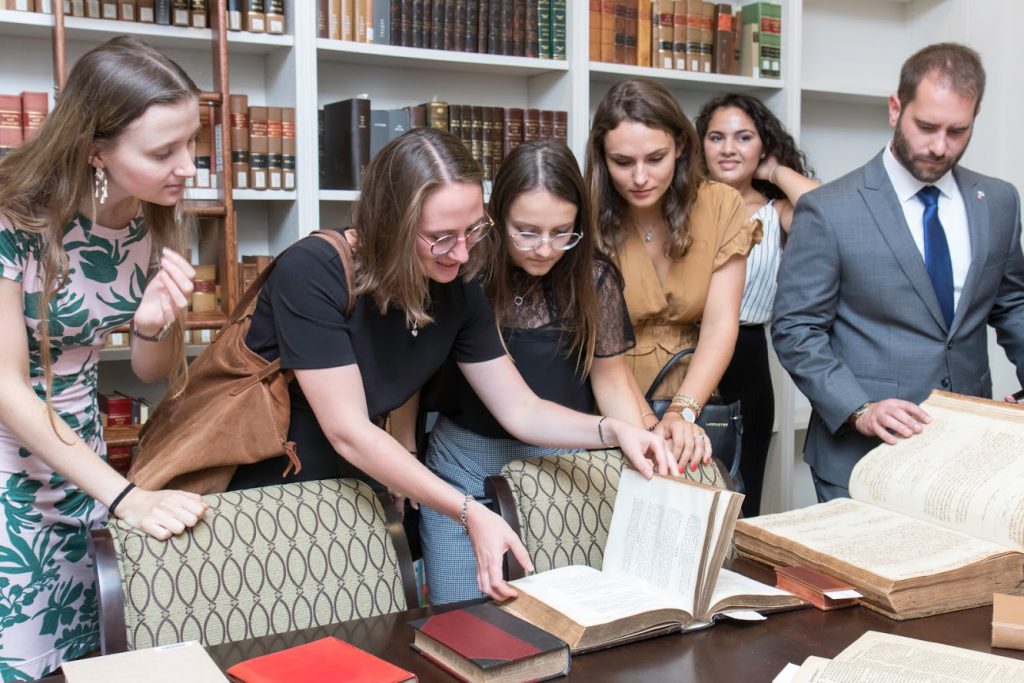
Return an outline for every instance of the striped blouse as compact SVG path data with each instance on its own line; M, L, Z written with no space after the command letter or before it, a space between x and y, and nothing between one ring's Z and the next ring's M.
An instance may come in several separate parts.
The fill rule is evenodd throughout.
M781 256L781 227L780 218L774 206L774 200L770 200L755 213L753 218L762 221L763 238L761 242L753 247L747 257L746 280L740 310L740 324L745 325L762 325L770 320L777 288L777 277Z

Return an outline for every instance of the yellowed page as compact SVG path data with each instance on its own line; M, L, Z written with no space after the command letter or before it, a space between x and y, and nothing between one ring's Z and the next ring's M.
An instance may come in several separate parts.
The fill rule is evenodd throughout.
M1024 662L991 654L894 635L868 631L812 676L805 679L798 676L796 680L814 683L860 683L867 680L876 683L975 683L1015 681L1024 680Z
M695 614L696 594L718 492L714 489L689 484L661 477L646 480L635 470L623 468L601 571L612 577L632 577L682 599L684 611Z
M776 587L765 584L735 572L722 568L718 575L716 584L709 601L712 607L730 598L741 596L749 596L792 597L792 594Z
M573 565L550 570L512 581L512 585L567 616L573 621L585 627L593 626L655 610L670 608L685 609L682 600L651 590L645 590L643 584L627 577L611 576L591 567L580 565Z
M933 418L921 434L902 440L895 446L882 445L868 453L856 466L851 477L850 491L853 498L884 507L1015 549L1024 550L1024 409L973 400L960 400L934 393L922 406Z
M894 581L954 569L1006 552L1002 546L862 502L844 498L792 511L742 520L741 524L762 528L790 539L815 551L826 554Z

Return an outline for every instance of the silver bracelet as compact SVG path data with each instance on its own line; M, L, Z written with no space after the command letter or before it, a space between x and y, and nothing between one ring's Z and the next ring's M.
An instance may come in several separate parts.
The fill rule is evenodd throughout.
M607 449L612 447L605 438L603 431L602 425L605 420L608 419L608 416L602 416L599 421L597 425L598 430L599 438L603 446Z
M460 518L460 523L465 534L468 535L467 511L469 503L474 499L472 495L469 494L465 494L461 507Z
M777 170L781 164L776 164L771 170L768 175L768 182L774 185L775 183L774 179L774 175Z

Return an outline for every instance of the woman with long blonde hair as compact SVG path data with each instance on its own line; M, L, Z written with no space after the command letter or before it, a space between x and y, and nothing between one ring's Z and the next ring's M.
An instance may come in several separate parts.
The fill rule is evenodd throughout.
M197 495L176 491L153 492L135 488L105 463L105 447L97 402L97 359L108 332L127 323L132 331L131 367L144 382L171 376L178 387L185 375L180 321L192 288L193 268L180 256L185 234L176 215L187 178L195 173L192 157L198 117L198 89L177 64L139 41L118 37L88 52L77 62L41 130L0 162L0 320L0 481L0 677L9 680L39 677L98 647L98 616L94 570L85 551L87 535L111 514L161 539L195 524L206 508Z

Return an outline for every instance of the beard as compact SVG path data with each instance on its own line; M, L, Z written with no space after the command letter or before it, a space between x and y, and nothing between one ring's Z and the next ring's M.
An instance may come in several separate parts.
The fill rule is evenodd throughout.
M894 130L892 151L897 160L919 181L929 184L936 182L958 163L967 149L966 144L955 157L945 156L938 157L928 154L914 155L909 142L902 131L902 115L901 115ZM924 168L920 162L928 162L940 164L936 167Z

